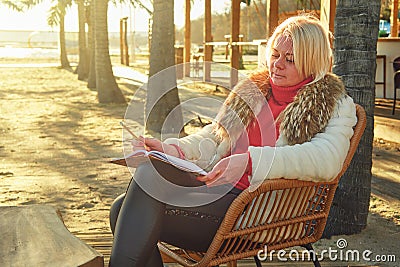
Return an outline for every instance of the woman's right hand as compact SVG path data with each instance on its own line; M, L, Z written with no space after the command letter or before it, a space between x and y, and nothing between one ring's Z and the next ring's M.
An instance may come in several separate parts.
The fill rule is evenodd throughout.
M131 141L132 149L133 151L142 150L149 150L147 149L146 149L145 145L142 139L144 137L140 136L139 137L138 139L134 139Z
M159 151L172 156L179 157L180 153L178 152L177 148L171 145L164 143L159 140L155 138L146 138L142 136L139 136L138 139L133 140L132 143L132 147L134 151L142 149L143 150L144 149L148 151L155 150L155 151Z

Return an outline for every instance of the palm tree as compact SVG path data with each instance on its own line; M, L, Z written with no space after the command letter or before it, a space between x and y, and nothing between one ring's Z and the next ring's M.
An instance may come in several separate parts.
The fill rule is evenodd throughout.
M334 60L333 71L341 77L349 93L357 103L361 104L365 109L368 117L367 126L359 147L350 167L341 180L337 190L331 212L324 235L328 237L333 235L358 233L366 227L368 213L371 188L372 146L373 138L375 86L376 56L380 8L381 0L363 0L356 2L338 1L337 5L335 23Z
M87 87L91 89L95 89L96 87L96 76L95 43L95 30L94 26L96 21L95 14L95 8L94 1L92 0L86 0L85 5L86 21L88 25L88 51L87 53L89 61L88 68ZM111 2L115 4L115 1L114 0ZM124 2L124 0L120 0L120 2Z
M86 10L87 10L88 16L87 14L88 34L88 45L89 53L88 51L89 57L89 69L87 81L87 87L91 89L95 89L96 87L96 81L95 60L95 41L94 27L95 19L94 15L95 11L95 6L93 2L94 1L90 1L89 5Z
M60 50L60 57L61 67L67 69L71 69L69 61L67 56L65 36L65 16L67 7L68 7L72 4L70 0L57 0L59 1L54 1L53 4L50 9L50 13L47 20L49 25L50 26L54 26L58 25L60 30L59 34Z
M174 33L174 0L153 0L153 15L152 36L150 50L150 59L149 79L145 109L146 119L146 130L152 133L161 133L161 129L165 133L179 133L181 130L179 125L182 125L182 114L179 108L172 113L173 109L179 106L180 102L176 82L176 74L174 66L175 64L175 53L174 44L175 40ZM168 123L164 125L167 116L172 116L173 123Z
M96 81L96 85L98 96L99 103L126 103L125 99L115 80L113 73L109 51L108 29L107 20L108 0L95 0L94 3L94 21L95 61Z
M0 0L0 4L2 4L19 12L22 12L24 10L24 6L22 4L17 1Z
M61 67L64 68L70 69L70 65L68 59L66 50L65 35L65 26L64 21L66 10L70 5L71 7L72 0L53 0L50 10L48 18L48 25L53 26L59 25L59 29L60 31L59 35L60 47L60 57ZM44 1L42 0L18 0L14 1L0 0L0 3L6 5L11 8L20 12L22 12Z
M79 33L79 62L77 67L76 72L78 75L78 80L84 80L88 78L89 68L89 54L86 39L86 31L85 27L87 19L86 18L86 13L85 0L75 0L76 3L78 8Z

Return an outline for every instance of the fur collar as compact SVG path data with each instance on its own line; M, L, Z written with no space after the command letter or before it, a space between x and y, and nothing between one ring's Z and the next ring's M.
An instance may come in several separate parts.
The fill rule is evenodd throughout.
M283 135L289 145L300 144L309 141L316 134L323 131L332 115L337 102L346 92L343 84L339 77L331 73L327 73L324 78L316 82L304 86L300 89L293 102L288 105L278 118L280 122L280 135ZM230 139L231 144L235 142L253 119L254 119L261 110L262 106L271 96L271 87L269 81L269 72L265 69L249 76L249 79L241 80L229 94L224 103L216 118L217 123L215 124L213 129L220 141Z

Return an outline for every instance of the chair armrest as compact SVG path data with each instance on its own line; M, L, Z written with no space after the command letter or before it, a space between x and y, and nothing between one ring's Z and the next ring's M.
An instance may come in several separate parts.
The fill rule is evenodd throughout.
M298 191L309 189L309 190L319 188L328 188L336 189L338 182L338 178L330 182L320 182L304 181L300 180L279 178L280 179L274 179L266 180L261 184L254 190L248 188L241 193L232 203L226 215L224 220L232 222L232 221L243 213L245 208L247 208L250 203L255 203L254 199L258 198L262 195L268 194L272 192L282 191L283 192L290 192L293 196L293 192L297 190ZM231 225L227 225L229 229Z

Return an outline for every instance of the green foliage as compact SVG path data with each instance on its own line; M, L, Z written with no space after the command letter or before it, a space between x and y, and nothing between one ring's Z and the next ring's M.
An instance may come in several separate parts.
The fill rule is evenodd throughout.
M58 25L60 21L60 16L62 13L63 12L65 13L65 9L64 11L61 11L58 6L59 5L55 5L51 6L48 12L49 12L49 15L47 19L47 22L49 26L53 27Z
M382 8L380 14L381 19L388 21L390 20L391 11L390 8Z
M48 25L51 26L55 26L59 25L60 20L60 16L65 16L66 10L66 9L72 5L72 0L53 0L51 1L52 5L49 10L49 15L47 19ZM3 4L19 12L22 12L32 8L33 7L43 2L45 0L15 0L11 1L5 0L0 0L0 4Z
M22 12L24 10L24 6L22 4L17 1L12 1L0 0L0 5L4 5L19 12Z
M61 16L65 16L67 8L69 8L72 4L72 0L59 0L57 1L53 0L52 6L50 7L49 11L49 15L47 19L48 25L53 27L59 25Z
M379 35L377 36L382 37L387 37L390 35L384 30L380 30L379 33Z
M251 0L241 0L241 4L242 3L248 4L246 5L249 6L251 2Z
M4 0L0 0L0 4L2 4L6 5L11 8L17 11L21 12L27 9L31 8L36 5L44 1L42 0L16 0L12 1Z

